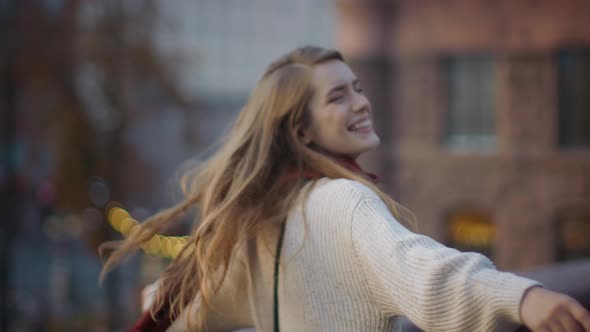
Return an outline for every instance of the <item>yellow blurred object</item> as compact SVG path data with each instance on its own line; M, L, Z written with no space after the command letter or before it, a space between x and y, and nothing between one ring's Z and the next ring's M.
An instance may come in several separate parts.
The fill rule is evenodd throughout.
M450 229L451 241L456 244L477 247L488 247L492 245L496 230L493 224L484 216L472 213L455 214L451 220Z
M141 246L144 251L148 254L158 256L170 258L176 258L180 253L188 241L188 237L173 237L156 234ZM112 227L119 232L126 238L139 230L139 222L132 218L130 214L127 211L120 207L114 207L107 212L107 218Z
M145 251L149 254L158 255L162 246L161 244L160 237L159 235L155 235L149 240L145 246Z
M120 223L119 228L118 230L123 234L127 236L131 233L131 229L138 225L139 223L133 219L131 218L125 218L127 219L122 219Z
M107 212L108 219L111 224L117 231L121 231L119 227L121 224L122 220L126 219L131 217L129 213L123 209L119 207L115 207L111 209Z

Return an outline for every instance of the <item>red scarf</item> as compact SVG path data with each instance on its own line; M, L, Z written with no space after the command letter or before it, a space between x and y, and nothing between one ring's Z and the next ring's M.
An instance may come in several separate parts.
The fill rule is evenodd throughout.
M159 310L156 314L156 321L151 317L149 309L146 311L134 325L127 330L129 332L164 332L170 326L172 322L168 313L168 308L167 303L164 307Z
M166 305L155 314L156 320L152 319L149 310L144 313L140 318L132 327L128 329L128 332L163 332L170 326L172 322L169 316L169 307ZM339 157L334 159L343 166L353 172L360 174L375 184L380 182L378 176L372 173L364 171L356 161L355 159L347 157ZM294 170L291 172L287 173L287 180L289 181L300 177L306 179L318 179L324 176L320 172L309 169L302 171Z

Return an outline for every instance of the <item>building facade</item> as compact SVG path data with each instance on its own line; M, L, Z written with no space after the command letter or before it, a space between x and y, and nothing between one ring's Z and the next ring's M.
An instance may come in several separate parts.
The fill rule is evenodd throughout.
M415 213L422 232L446 244L465 250L475 250L490 256L499 267L505 269L521 269L562 260L590 257L590 20L590 4L586 1L482 1L460 0L432 1L368 1L338 0L337 5L339 16L339 44L361 77L374 103L376 121L384 142L381 150L366 161L384 175L386 187L396 200Z

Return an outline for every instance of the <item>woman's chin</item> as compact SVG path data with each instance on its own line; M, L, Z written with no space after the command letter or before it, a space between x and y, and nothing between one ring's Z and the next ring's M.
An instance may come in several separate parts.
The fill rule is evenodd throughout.
M376 149L379 146L380 142L379 138L375 136L375 140L365 141L358 145L358 149L356 149L349 154L349 155L355 159L361 155Z
M367 151L372 150L376 148L380 145L380 139L374 132L373 134L363 140L363 145L366 147Z
M368 147L373 148L379 145L380 141L380 140L377 134L372 130L371 131L354 133L353 136L350 136L354 142L354 143L350 142L355 146L364 147Z

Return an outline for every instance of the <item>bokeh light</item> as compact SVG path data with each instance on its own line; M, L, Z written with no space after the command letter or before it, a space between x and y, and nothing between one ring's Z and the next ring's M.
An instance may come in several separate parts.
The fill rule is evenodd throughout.
M105 205L109 201L110 197L110 191L109 187L105 181L99 178L93 178L90 183L89 188L88 194L91 202L96 206L101 207Z

